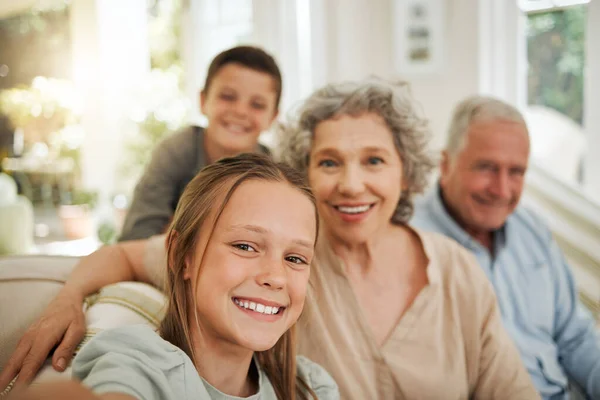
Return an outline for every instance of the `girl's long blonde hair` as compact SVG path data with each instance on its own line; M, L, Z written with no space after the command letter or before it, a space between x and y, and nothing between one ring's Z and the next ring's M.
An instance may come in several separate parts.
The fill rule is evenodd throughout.
M274 162L266 156L254 154L243 154L235 157L222 159L202 169L198 174L186 187L179 202L167 236L167 256L168 262L166 286L168 302L166 314L159 328L161 337L183 350L192 360L196 360L189 325L189 310L195 309L195 296L190 280L183 279L187 259L191 259L195 251L201 229L209 230L209 239L220 216L233 193L244 181L256 180L288 183L310 199L316 209L315 199L303 176L289 166ZM284 400L307 399L307 393L315 399L316 395L296 373L296 341L294 324L278 341L274 347L256 354L258 362L268 377L279 399ZM316 222L318 231L318 218L314 217ZM193 301L193 308L189 303Z

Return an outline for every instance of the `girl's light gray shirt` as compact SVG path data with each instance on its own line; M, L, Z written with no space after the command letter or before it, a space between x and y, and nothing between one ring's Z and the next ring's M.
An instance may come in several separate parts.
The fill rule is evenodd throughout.
M73 363L73 376L96 393L121 393L130 395L141 400L171 400L198 399L222 400L241 399L220 392L201 378L191 360L182 350L162 338L147 325L130 325L110 330L103 331L82 348ZM320 366L299 355L297 359L297 373L317 395L319 400L339 399L339 392L336 384L328 373ZM277 400L276 394L266 374L259 368L259 389L256 394L245 399L258 400Z

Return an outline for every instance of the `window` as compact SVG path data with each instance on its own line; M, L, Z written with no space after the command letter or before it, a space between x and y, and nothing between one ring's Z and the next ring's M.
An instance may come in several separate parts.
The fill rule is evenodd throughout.
M584 109L585 70L586 56L585 51L587 6L586 1L531 1L521 1L521 9L526 13L526 23L525 38L527 49L526 109L525 113L532 139L532 157L534 161L564 181L578 183L582 181L586 146L586 139L583 125Z

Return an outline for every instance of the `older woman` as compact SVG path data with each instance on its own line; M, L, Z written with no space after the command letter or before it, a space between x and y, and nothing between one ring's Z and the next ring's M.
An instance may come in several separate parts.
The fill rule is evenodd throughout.
M439 235L411 229L406 223L411 215L413 195L423 189L432 163L426 154L427 130L425 121L417 115L406 84L392 86L379 80L327 86L316 92L306 101L295 125L284 133L279 156L306 174L316 197L323 227L311 275L312 287L299 328L300 352L324 366L336 380L343 398L366 399L534 399L539 398L513 344L502 327L493 289L473 257L457 244ZM60 307L76 310L82 298L110 281L125 279L138 279L161 286L164 267L164 245L161 237L148 240L121 244L119 248L106 248L82 261L60 304L46 310L46 324L38 323L20 346L10 363L11 375L17 372L30 348L47 352L55 342L33 339L37 336L61 337L79 315L52 321L48 316L57 315ZM60 348L73 346L73 334L65 336L70 343L60 343ZM10 374L5 372L0 378L0 385Z

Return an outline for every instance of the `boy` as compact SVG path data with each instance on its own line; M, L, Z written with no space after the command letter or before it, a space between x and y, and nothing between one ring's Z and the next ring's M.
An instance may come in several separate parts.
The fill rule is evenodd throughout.
M142 177L136 186L132 203L124 223L120 241L146 238L164 232L171 219L181 194L187 184L201 168L221 158L247 152L269 153L268 149L258 143L259 134L269 128L277 116L282 87L281 73L273 57L257 47L238 46L218 54L210 64L204 87L200 93L201 110L208 120L207 128L191 126L169 137L158 145Z

